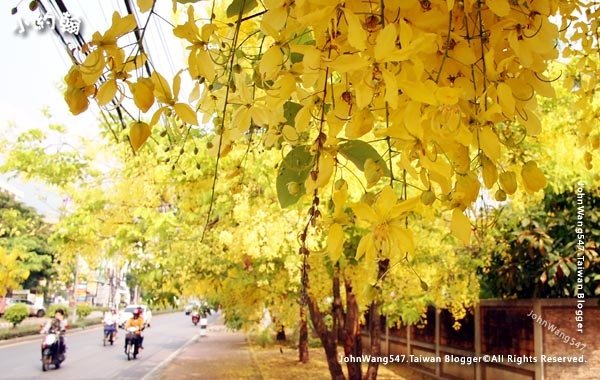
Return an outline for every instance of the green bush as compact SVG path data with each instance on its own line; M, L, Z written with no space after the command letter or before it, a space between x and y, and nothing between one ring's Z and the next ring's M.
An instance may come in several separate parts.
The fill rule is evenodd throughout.
M29 316L29 311L26 305L22 304L14 304L9 307L5 310L4 317L6 320L13 324L13 328L19 324L25 319Z
M256 337L256 344L257 344L264 348L265 347L273 342L272 336L270 329L266 329L262 330L260 334Z
M86 317L91 314L91 313L93 310L91 306L86 304L81 304L76 306L76 313L79 318L81 319Z
M51 318L55 316L54 315L57 309L61 309L64 313L66 318L69 314L70 316L69 308L65 306L61 305L54 304L49 306L47 313L47 316Z

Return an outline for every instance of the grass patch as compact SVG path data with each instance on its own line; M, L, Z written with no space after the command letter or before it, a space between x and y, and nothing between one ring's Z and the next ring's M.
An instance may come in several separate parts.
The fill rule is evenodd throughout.
M4 340L9 339L26 336L39 334L40 326L36 325L25 325L21 326L18 326L14 328L6 328L0 329L0 340Z
M102 318L87 318L85 319L79 319L75 322L73 323L69 323L69 327L70 329L77 328L84 328L89 326L101 324L102 320Z
M302 379L321 380L331 380L324 351L320 348L309 348L309 362L305 364L298 362L298 350L285 345L280 345L274 344L263 347L253 343L250 347L254 361L260 369L263 379L268 380ZM380 365L378 372L378 380L428 380L432 378L412 370L408 368L397 365ZM367 365L363 363L363 375L366 371ZM346 375L346 366L342 363L342 369ZM343 352L341 349L337 352Z

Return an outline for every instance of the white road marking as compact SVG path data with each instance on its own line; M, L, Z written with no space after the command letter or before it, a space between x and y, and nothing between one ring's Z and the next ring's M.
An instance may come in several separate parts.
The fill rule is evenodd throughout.
M141 380L151 380L155 378L159 371L165 367L184 349L199 338L199 333L197 333L184 344L165 359L158 365L145 375Z

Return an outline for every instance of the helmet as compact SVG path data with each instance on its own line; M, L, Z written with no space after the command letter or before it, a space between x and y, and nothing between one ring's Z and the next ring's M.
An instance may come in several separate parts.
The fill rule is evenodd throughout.
M141 310L139 307L138 309L134 309L132 313L135 316L139 316L141 314Z

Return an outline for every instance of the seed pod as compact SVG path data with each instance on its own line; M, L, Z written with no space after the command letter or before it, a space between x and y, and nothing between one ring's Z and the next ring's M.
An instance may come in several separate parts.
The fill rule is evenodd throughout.
M428 206L434 203L436 199L435 194L430 190L429 190L422 193L420 199L423 204L427 206Z
M501 202L506 200L507 199L507 195L506 192L501 189L498 189L495 193L494 197L496 201L497 201Z

